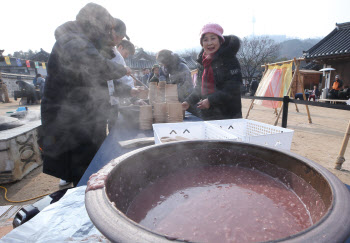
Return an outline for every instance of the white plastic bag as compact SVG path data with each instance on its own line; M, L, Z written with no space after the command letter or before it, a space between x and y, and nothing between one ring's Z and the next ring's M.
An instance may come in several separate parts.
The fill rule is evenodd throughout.
M44 208L41 212L29 221L16 228L2 238L0 242L13 243L33 242L37 243L40 242L44 243L53 242L109 242L96 228L91 221L85 208L85 202L84 204L86 186L82 186L80 187L68 190L64 196L57 202Z

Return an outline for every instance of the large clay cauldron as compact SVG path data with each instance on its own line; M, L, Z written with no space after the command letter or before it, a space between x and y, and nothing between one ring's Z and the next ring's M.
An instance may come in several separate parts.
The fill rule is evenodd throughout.
M316 207L312 207L313 200L307 200L303 202L308 207L314 224L305 230L285 238L276 240L280 242L342 242L350 235L350 194L344 184L331 173L321 166L305 158L287 151L281 151L257 145L226 141L189 141L157 145L139 149L124 155L112 161L97 173L92 176L88 184L85 201L88 213L92 221L102 234L114 242L170 242L182 240L169 237L153 232L126 217L127 209L137 194L151 182L162 176L167 175L179 169L208 165L217 165L221 164L232 165L238 164L243 167L253 167L280 180L291 187L300 198L307 198L308 188L312 187L317 191L325 205L324 212L318 212Z

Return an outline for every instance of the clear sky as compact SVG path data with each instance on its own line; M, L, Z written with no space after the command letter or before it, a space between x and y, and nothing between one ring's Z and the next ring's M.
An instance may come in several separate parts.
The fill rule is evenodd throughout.
M308 38L323 37L332 31L337 23L350 22L350 0L299 0L289 1L229 0L225 1L219 0L147 0L138 1L134 0L95 0L94 2L104 6L113 16L121 19L126 23L127 33L135 45L147 51L157 52L162 49L168 49L175 51L199 47L199 32L202 26L209 22L219 23L224 29L224 34L235 34L241 38L253 34L253 15L255 19L254 31L256 35L286 35L290 37ZM78 0L29 0L0 0L0 11L1 15L0 30L0 49L5 49L5 55L20 50L26 51L30 49L39 51L41 47L46 51L50 52L55 41L54 32L57 27L67 21L74 20L79 10L87 3L92 1Z

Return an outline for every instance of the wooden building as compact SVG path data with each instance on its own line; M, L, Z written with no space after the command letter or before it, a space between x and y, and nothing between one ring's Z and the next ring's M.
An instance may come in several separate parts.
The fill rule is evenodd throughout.
M292 95L294 95L296 93L302 93L304 89L311 90L312 90L314 85L316 85L320 90L320 84L322 81L322 72L321 72L314 70L299 70L299 79L296 80L292 85ZM293 73L294 75L294 70Z
M43 68L42 63L44 62L47 67L47 65L50 53L44 51L41 47L40 52L39 52L30 57L30 60L39 62L39 68L36 69L36 73L40 73L41 74L45 77L47 76L47 69L45 68Z
M151 69L156 62L156 57L147 53L142 48L138 48L133 56L129 56L129 57L125 59L126 65L132 69L134 73L135 76L140 78L143 75L142 70L146 68Z
M309 66L314 66L314 68L334 68L335 70L330 72L330 86L332 84L336 75L340 75L340 79L344 81L344 86L350 86L350 22L345 22L347 23L336 24L336 28L319 42L308 50L304 52L304 57ZM324 78L321 86L324 87Z
M299 70L300 78L302 82L304 85L304 89L313 89L314 84L315 85L319 88L319 85L322 81L322 72L317 71L313 70Z

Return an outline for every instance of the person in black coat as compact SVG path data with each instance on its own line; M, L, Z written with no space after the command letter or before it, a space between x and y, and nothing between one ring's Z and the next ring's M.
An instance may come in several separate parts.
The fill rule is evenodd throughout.
M24 81L19 80L17 81L16 82L17 85L18 83L19 89L22 93L22 97L23 96L27 97L27 104L35 104L37 100L37 96L36 91L34 85L28 83Z
M202 28L200 42L203 48L198 57L198 75L195 88L191 95L183 103L183 109L188 109L190 105L196 104L200 111L202 119L207 120L229 119L242 118L240 86L242 83L242 77L240 65L236 55L240 46L240 42L237 36L223 36L223 30L221 26L217 24L207 24Z
M250 86L250 96L254 96L259 85L256 79L254 77L253 79Z
M106 136L106 126L109 109L109 98L107 80L118 79L132 72L129 68L111 61L111 47L114 43L122 40L126 33L116 33L115 28L116 22L106 9L99 5L93 3L89 3L79 11L75 21L67 22L56 29L55 34L56 40L49 58L47 70L48 74L44 90L44 96L41 106L42 127L43 133L41 139L43 151L43 172L70 182L76 185L84 173ZM127 91L131 92L131 86Z

